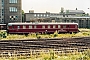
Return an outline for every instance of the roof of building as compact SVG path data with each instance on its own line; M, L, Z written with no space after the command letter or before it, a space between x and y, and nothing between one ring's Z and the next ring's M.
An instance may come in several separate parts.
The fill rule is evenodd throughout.
M83 14L86 13L82 10L68 10L68 13L79 14Z
M56 17L59 18L90 18L90 17Z

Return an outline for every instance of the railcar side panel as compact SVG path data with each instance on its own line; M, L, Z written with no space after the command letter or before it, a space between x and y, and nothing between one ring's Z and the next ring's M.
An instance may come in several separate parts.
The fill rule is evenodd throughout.
M36 28L42 28L42 26L41 25L37 25Z

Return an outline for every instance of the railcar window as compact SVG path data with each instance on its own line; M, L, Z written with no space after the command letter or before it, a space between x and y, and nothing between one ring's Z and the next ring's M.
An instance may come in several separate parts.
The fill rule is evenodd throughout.
M59 26L58 24L58 28L61 28L60 24Z
M18 29L20 29L20 26L18 26Z
M53 25L53 28L55 28L55 25Z
M26 29L26 26L23 25L23 29Z
M36 29L36 25L35 24L34 29Z
M42 26L42 28L45 28L45 26Z
M64 28L66 28L65 24L63 27Z
M32 26L29 26L29 29L32 29Z
M48 25L48 28L50 28L50 25Z

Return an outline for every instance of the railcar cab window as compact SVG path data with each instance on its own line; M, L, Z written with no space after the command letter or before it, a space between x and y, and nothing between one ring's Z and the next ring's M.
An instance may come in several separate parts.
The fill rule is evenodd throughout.
M43 24L42 28L45 29L45 26Z
M27 26L23 25L23 29L26 29L26 27Z
M33 26L29 25L29 29L32 29L32 27Z

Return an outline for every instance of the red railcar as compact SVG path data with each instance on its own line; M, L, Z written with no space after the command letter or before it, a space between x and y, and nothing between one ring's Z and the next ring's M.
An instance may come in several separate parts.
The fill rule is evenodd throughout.
M74 32L78 32L78 24L76 23L8 23L8 32L11 33L47 33L45 32L49 33L52 33L56 31L61 32L70 32L68 33Z

